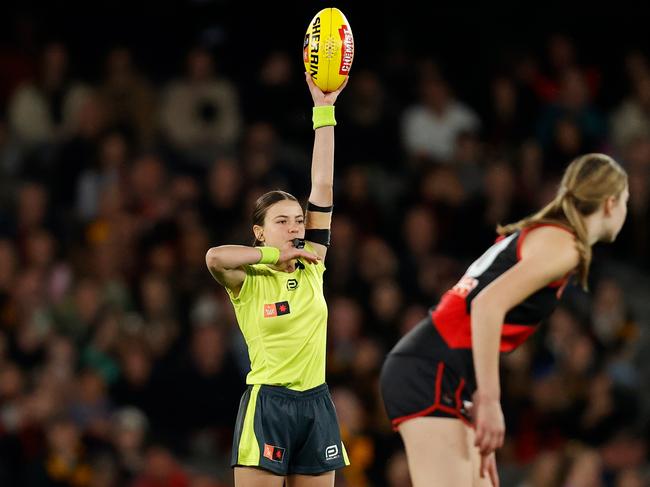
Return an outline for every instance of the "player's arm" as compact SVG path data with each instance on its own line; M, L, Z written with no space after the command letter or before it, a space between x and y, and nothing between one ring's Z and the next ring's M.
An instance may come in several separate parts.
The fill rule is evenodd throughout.
M311 169L311 186L306 215L306 230L305 239L311 242L317 254L324 260L329 245L333 199L334 149L334 125L333 106L338 96L345 86L348 80L336 91L329 93L323 93L314 83L310 76L306 73L306 78L314 103L314 119L315 133ZM318 127L317 118L329 116L326 125ZM331 107L331 113L328 113L328 109L320 107Z
M486 454L502 445L505 432L500 405L499 354L501 330L506 313L533 293L554 281L563 278L579 264L579 256L572 234L554 227L544 227L531 232L523 243L521 260L480 292L472 302L471 323L473 357L477 384L477 392L475 397L477 402L477 443L482 453Z

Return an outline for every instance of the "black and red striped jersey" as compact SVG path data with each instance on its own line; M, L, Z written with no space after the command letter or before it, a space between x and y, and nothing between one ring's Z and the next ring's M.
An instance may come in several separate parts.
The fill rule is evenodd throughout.
M538 224L500 238L478 259L469 267L464 275L456 285L444 294L439 303L431 312L432 322L449 347L453 349L471 349L471 302L489 284L516 264L521 258L521 246L526 236L532 229L550 225L569 231L565 226L547 224ZM535 331L535 327L553 312L569 279L569 275L562 279L552 283L529 296L522 302L506 313L501 335L500 352L507 352L515 349Z

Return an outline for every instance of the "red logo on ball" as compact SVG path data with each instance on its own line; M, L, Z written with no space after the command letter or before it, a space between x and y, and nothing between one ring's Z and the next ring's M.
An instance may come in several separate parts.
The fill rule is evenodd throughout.
M354 53L354 45L352 33L347 25L342 25L338 30L342 43L342 51L341 62L339 72L340 75L348 75L350 71Z

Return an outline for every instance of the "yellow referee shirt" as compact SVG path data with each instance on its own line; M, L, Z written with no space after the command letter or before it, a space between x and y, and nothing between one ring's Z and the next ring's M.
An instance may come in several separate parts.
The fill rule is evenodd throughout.
M301 392L325 383L325 365L328 310L323 293L323 275L325 268L323 261L314 264L304 263L304 269L298 268L292 273L277 271L265 264L245 265L246 276L238 296L234 297L232 290L226 289L234 306L237 319L247 344L251 367L246 382L251 385L277 385ZM315 252L313 246L307 241L305 250Z

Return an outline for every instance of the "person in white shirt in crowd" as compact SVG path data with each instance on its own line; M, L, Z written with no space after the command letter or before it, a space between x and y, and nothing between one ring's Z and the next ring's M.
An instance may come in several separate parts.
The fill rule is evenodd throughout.
M405 110L401 120L402 140L405 149L411 158L416 160L429 159L443 163L448 162L452 159L458 135L465 132L474 132L479 130L481 124L479 119L472 109L455 99L448 84L439 73L433 72L425 75L420 82L419 89L419 102Z

